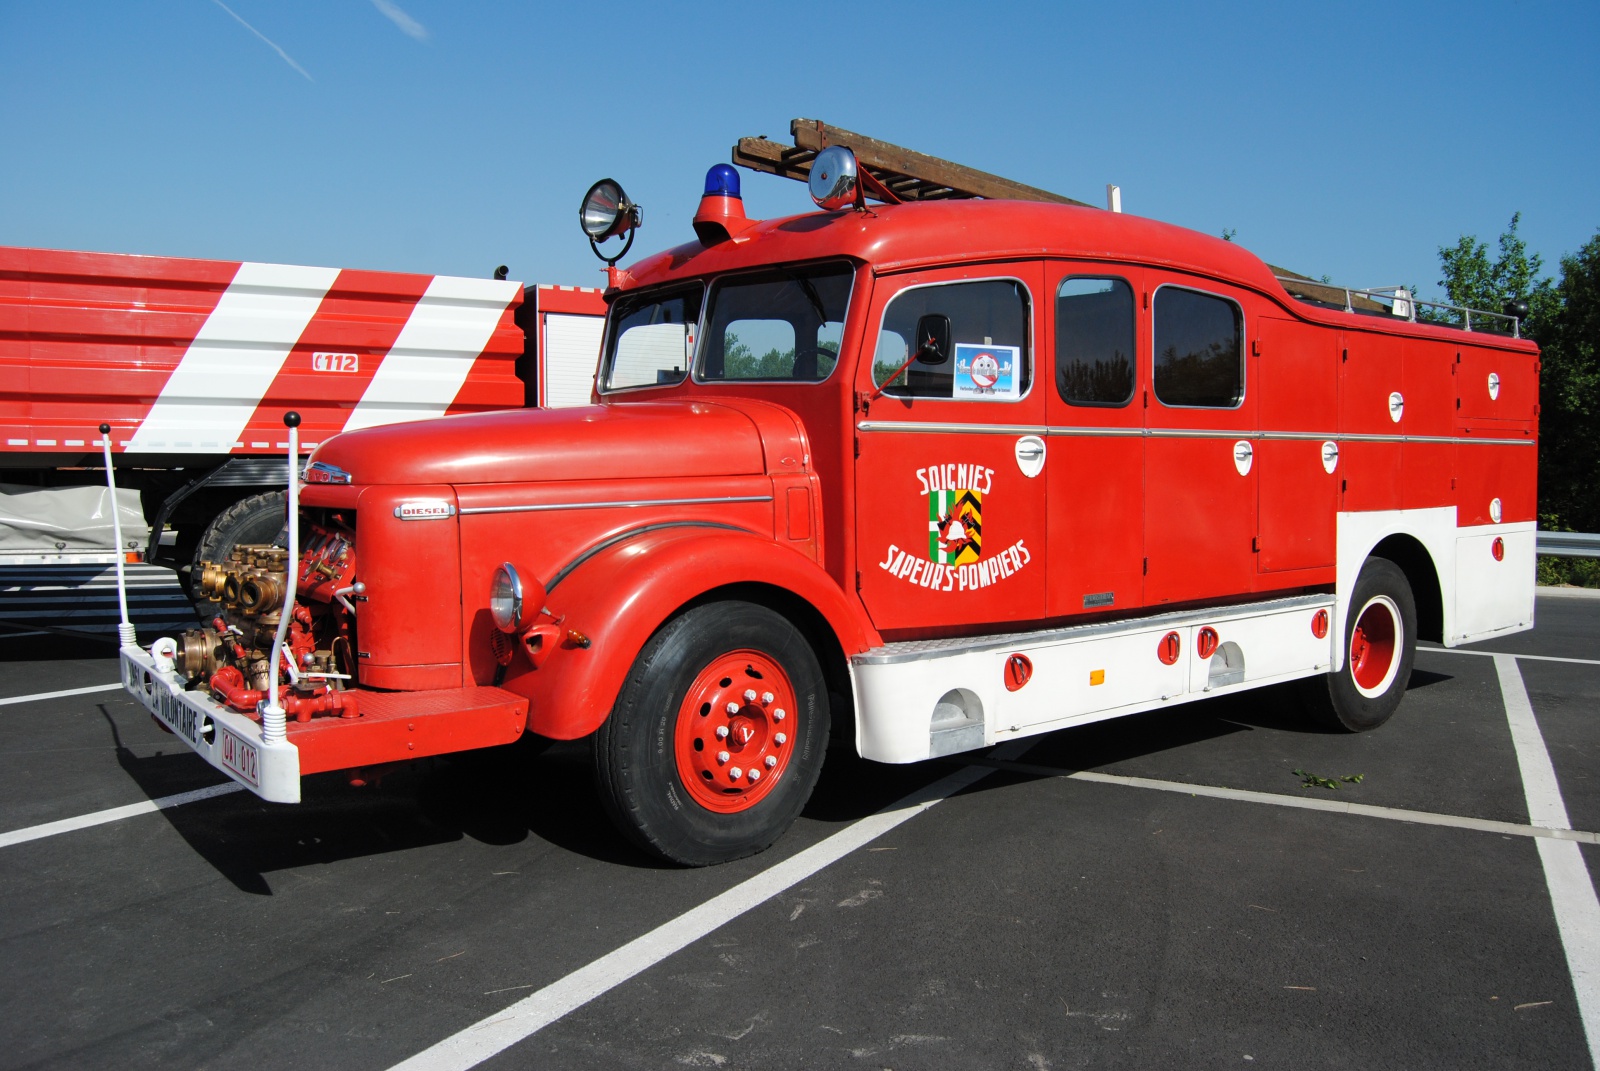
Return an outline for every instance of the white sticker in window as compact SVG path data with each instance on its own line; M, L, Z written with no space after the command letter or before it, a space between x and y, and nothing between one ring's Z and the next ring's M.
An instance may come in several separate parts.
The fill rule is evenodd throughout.
M1016 400L1020 395L1020 347L956 343L955 348L955 366L953 380L953 397L957 399L990 400Z

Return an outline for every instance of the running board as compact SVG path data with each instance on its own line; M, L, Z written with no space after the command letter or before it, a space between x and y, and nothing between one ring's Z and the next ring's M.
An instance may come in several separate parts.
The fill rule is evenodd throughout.
M1031 632L892 643L852 658L859 752L870 760L901 763L965 751L1020 737L1330 671L1332 664L1334 594L1316 594Z

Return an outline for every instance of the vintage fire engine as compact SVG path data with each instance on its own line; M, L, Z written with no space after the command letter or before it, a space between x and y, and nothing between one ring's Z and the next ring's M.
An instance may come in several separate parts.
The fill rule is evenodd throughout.
M477 414L349 432L320 443L305 473L289 552L246 545L204 571L215 620L179 644L122 647L126 687L201 755L269 800L296 801L305 774L511 742L527 732L560 739L592 738L598 792L615 820L640 846L678 863L711 864L764 849L793 821L814 787L832 731L870 760L902 764L1242 689L1299 681L1308 712L1353 732L1381 726L1401 702L1419 638L1451 645L1528 628L1533 624L1537 347L1507 334L1421 324L1408 296L1306 300L1240 246L1151 220L1075 205L932 197L915 204L837 143L805 158L817 212L764 222L746 218L734 169L712 167L690 242L613 272L602 357L590 407ZM582 223L592 242L633 235L639 211L609 179L585 198Z

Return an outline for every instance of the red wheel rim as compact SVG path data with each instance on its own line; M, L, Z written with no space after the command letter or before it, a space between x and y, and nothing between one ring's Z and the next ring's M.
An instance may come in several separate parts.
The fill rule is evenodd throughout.
M1400 635L1397 610L1387 597L1380 596L1369 601L1358 616L1351 634L1349 657L1351 676L1359 691L1369 698L1383 693L1395 675Z
M674 752L679 776L691 798L706 809L721 813L735 813L753 806L769 795L788 767L795 744L798 717L795 691L786 672L772 657L753 650L736 650L713 659L693 680L680 706L674 733Z

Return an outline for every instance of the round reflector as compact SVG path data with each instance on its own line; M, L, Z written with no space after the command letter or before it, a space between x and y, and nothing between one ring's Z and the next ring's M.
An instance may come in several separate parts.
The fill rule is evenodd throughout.
M1491 551L1493 556L1496 561L1501 561L1504 559L1505 549L1502 537L1496 537L1491 544Z

